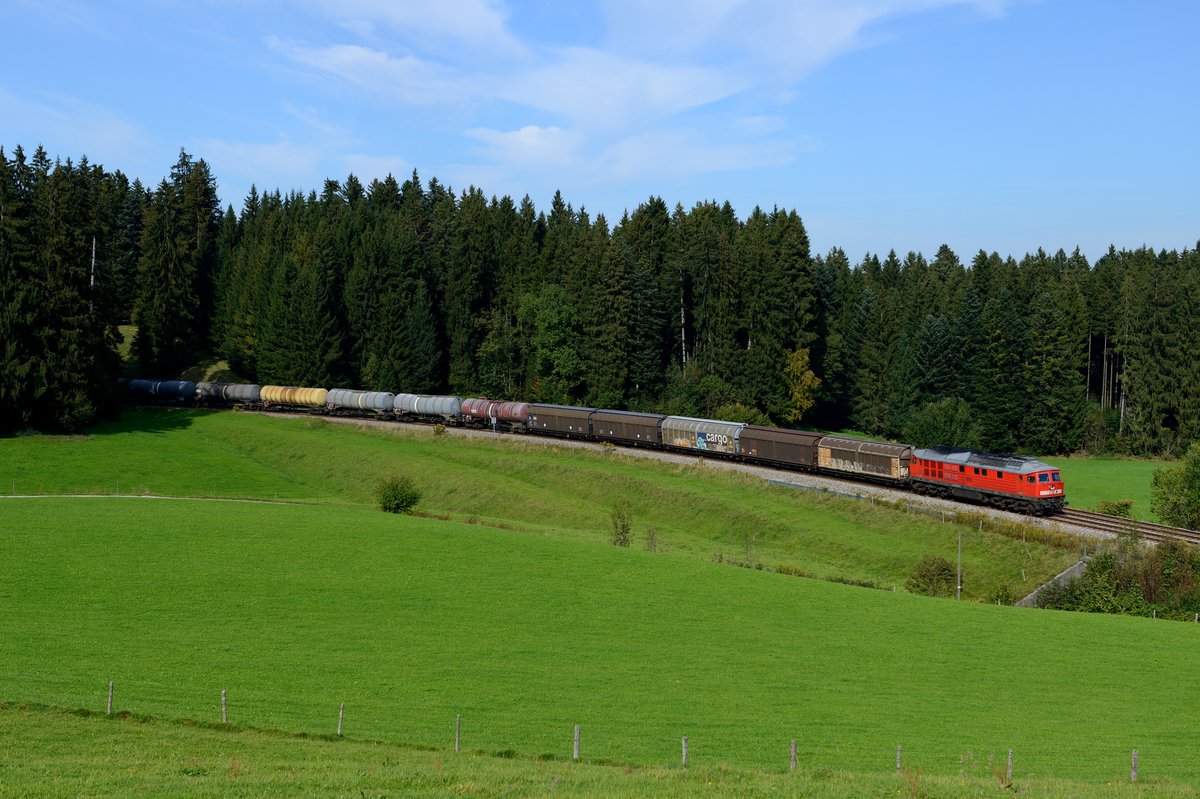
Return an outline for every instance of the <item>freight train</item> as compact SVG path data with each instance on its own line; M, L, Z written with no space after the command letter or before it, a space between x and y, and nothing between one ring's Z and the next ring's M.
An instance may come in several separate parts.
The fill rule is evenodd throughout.
M165 404L238 407L430 422L684 452L817 473L905 488L920 494L988 505L1010 511L1041 515L1061 512L1067 503L1059 469L1030 457L991 454L946 447L916 448L910 445L708 419L574 406L387 392L207 382L136 380L124 384L131 401Z

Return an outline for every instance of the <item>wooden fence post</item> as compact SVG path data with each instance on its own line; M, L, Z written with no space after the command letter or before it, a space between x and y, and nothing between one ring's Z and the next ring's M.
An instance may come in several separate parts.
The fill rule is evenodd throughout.
M221 714L222 724L228 724L227 713L227 699L226 690L222 688L221 695Z
M107 715L112 715L113 707L114 681L110 680L108 686Z
M682 766L686 768L688 764L688 736L684 735L682 738Z
M1011 785L1012 781L1013 767L1013 751L1010 747L1008 751L1008 756L1006 776L1006 785Z
M790 771L795 771L797 767L797 740L792 738L790 745Z
M573 760L579 760L580 756L580 725L576 724L574 727L573 746Z
M337 730L337 736L342 737L343 724L344 714L344 709L345 703L341 702L339 710L339 714Z
M896 752L896 772L899 773L901 769L902 757L902 746L898 744Z
M1132 754L1131 777L1131 782L1136 782L1138 777L1138 750L1133 748Z
M455 724L455 752L460 752L460 747L461 719L461 714L457 714Z

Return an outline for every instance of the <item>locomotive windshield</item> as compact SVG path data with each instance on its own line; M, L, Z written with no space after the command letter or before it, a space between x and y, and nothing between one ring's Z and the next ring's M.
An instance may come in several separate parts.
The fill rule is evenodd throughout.
M1061 480L1060 473L1058 472L1053 472L1052 475L1052 481L1056 482L1060 482Z
M1043 472L1037 475L1039 483L1044 483L1049 482L1050 477L1049 473Z

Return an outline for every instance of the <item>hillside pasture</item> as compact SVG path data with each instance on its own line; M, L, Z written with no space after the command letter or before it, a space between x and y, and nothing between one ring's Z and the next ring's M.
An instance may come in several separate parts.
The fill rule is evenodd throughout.
M187 410L146 410L127 413L121 421L100 426L88 437L27 437L0 442L0 493L127 493L301 501L351 508L371 507L375 481L397 471L414 477L424 495L417 511L432 516L590 542L608 541L612 508L621 503L632 511L634 548L643 547L652 528L662 554L792 571L825 578L869 582L884 588L902 588L915 563L927 552L955 560L958 534L963 533L964 597L983 600L1003 588L1020 597L1075 561L1075 552L1007 538L868 503L769 485L757 478L729 472L697 460L684 465L648 462L617 448L600 451L562 448L514 436L436 436L430 427L399 425L368 429L303 418L275 418L243 413Z
M346 737L445 748L452 742L454 716L461 715L468 749L530 757L568 758L573 724L581 724L587 758L661 768L678 762L681 735L688 735L694 766L780 771L793 737L806 768L878 774L893 770L896 745L904 745L906 763L930 776L985 772L1011 747L1018 753L1018 775L1106 782L1127 779L1130 749L1140 748L1144 780L1200 780L1195 750L1200 679L1182 665L1200 657L1200 625L1027 610L856 588L559 536L538 535L454 521L386 515L366 507L97 498L0 499L0 599L0 693L6 701L103 710L108 680L116 681L116 710L169 718L219 720L219 692L228 689L232 723L315 735L335 732L339 703L346 702Z

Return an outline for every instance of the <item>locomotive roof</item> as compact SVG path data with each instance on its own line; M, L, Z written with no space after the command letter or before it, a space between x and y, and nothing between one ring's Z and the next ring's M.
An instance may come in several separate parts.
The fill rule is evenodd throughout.
M936 447L914 450L913 456L921 459L979 467L983 467L1021 474L1027 474L1056 468L1030 457L977 452L943 446Z

